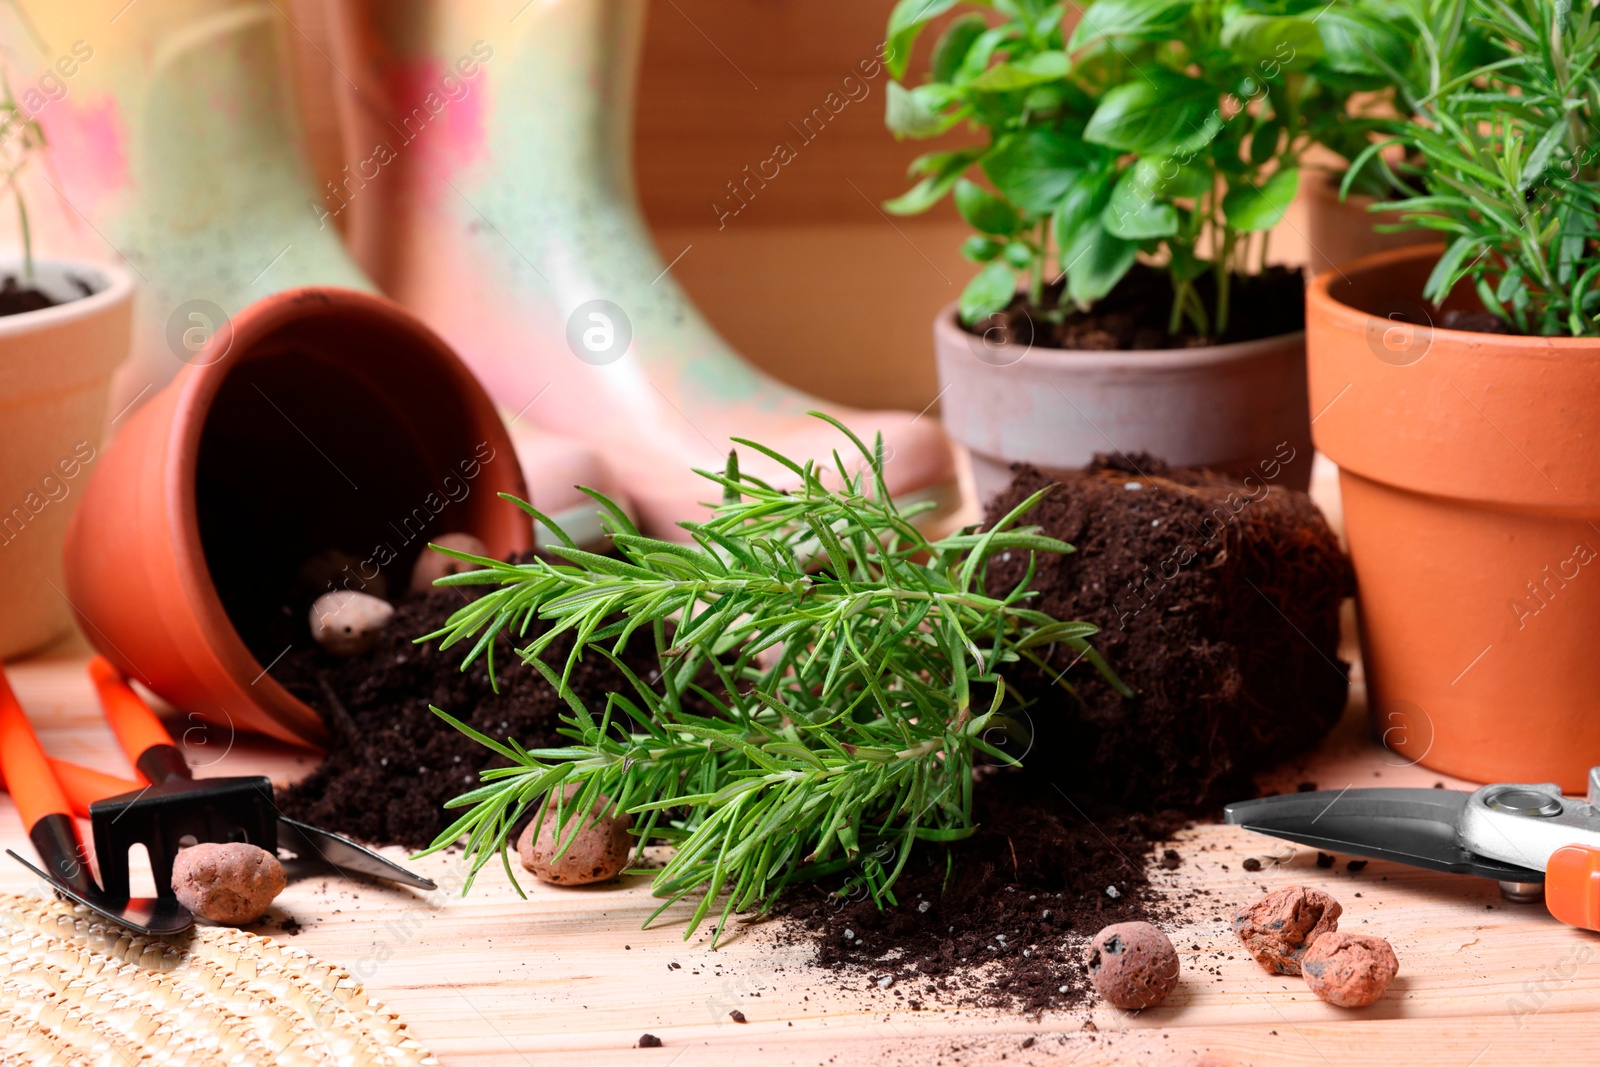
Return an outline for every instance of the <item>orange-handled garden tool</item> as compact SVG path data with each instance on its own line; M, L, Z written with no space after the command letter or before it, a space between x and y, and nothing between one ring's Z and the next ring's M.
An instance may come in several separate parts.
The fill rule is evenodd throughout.
M109 661L96 656L88 668L107 719L126 757L150 785L113 795L67 796L68 803L87 801L102 880L108 893L128 891L128 849L137 842L146 846L159 895L170 895L171 866L179 847L198 842L244 841L273 852L280 847L311 863L332 867L342 873L358 873L425 890L437 889L436 885L348 838L283 816L275 803L272 783L265 776L194 778L182 754L156 716Z
M1556 784L1495 783L1470 792L1425 788L1368 788L1280 795L1233 803L1224 808L1226 821L1259 832L1321 849L1391 860L1431 870L1470 874L1497 879L1506 898L1520 902L1536 901L1542 896L1551 915L1568 924L1600 931L1600 765L1590 769L1587 800L1564 797Z
M70 801L0 667L0 768L20 817L43 864L43 871L8 849L8 853L69 898L114 921L143 933L162 935L179 932L193 925L189 912L167 893L157 898L130 898L126 891L126 852L123 856L123 890L119 893L105 890L93 877L75 822ZM117 780L83 768L84 774L73 773L74 788L99 787Z

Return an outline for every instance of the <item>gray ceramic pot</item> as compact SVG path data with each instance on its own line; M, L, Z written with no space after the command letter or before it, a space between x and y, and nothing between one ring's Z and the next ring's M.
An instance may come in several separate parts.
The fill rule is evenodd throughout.
M1184 349L1133 351L1086 351L994 344L959 327L953 303L939 314L934 329L943 421L947 432L970 450L979 501L986 501L1010 481L1010 464L1024 461L1051 473L1081 467L1097 453L1148 453L1175 465L1203 466L1303 491L1309 484L1312 459L1303 332L1236 344Z

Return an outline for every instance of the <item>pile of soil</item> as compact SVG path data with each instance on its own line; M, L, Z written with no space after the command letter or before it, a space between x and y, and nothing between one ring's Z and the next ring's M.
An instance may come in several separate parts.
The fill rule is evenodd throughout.
M37 288L20 286L17 276L7 275L0 282L0 317L8 316L55 306L57 302Z
M1230 283L1230 303L1233 310L1227 331L1222 336L1195 334L1187 319L1177 335L1166 331L1173 302L1172 282L1166 271L1137 263L1114 289L1087 312L1071 310L1062 318L1059 308L1073 306L1064 296L1064 282L1046 288L1043 308L1035 305L1021 293L1004 309L964 329L997 343L1079 350L1152 350L1193 347L1250 341L1304 330L1304 281L1301 271L1276 265L1259 275L1233 277ZM1208 272L1196 280L1195 287L1206 308L1215 307L1215 277Z
M1159 924L1173 918L1181 902L1157 896L1148 885L1146 863L1157 847L1187 820L1182 812L1143 814L1076 801L1006 769L985 775L974 791L975 836L946 849L922 845L893 888L900 906L881 909L864 893L841 899L816 886L799 889L784 916L790 921L780 938L815 944L817 965L836 973L861 975L881 986L902 986L916 1007L918 995L935 994L941 1005L989 1006L1032 1013L1075 1007L1091 996L1083 948L1107 924L1141 919ZM1162 850L1165 865L1177 866L1177 852Z
M271 668L273 677L322 716L332 735L326 759L310 776L279 794L279 805L286 815L373 843L425 848L463 811L443 809L445 802L479 785L479 770L508 763L430 712L430 703L495 739L514 738L529 749L567 744L557 733L565 704L540 674L520 662L504 634L496 639L496 694L481 658L465 673L459 669L469 646L463 644L441 653L436 643L414 644L414 639L439 629L478 590L465 588L410 594L395 603L396 614L374 650L343 660L313 646L292 651ZM603 707L606 693L629 685L619 671L600 656L590 656L573 672L571 686L593 708ZM655 664L644 642L634 642L626 658L640 677L648 677ZM561 662L572 646L557 644L551 662Z
M1209 472L1169 469L1154 459L1139 456L1097 463L1064 480L1027 520L1078 547L1075 554L1039 558L1034 606L1063 619L1087 619L1103 627L1094 642L1138 695L1126 700L1081 664L1072 670L1077 699L1052 683L1071 660L1056 649L1045 672L1014 670L1009 680L1029 704L1033 732L1010 743L1026 769L983 767L974 790L975 836L946 848L919 845L894 889L900 906L881 910L865 894L835 896L839 884L798 886L786 897L780 938L815 947L817 965L843 977L862 977L906 997L1036 1012L1072 1008L1091 996L1082 956L1087 940L1108 923L1139 919L1170 924L1186 902L1151 889L1146 865L1177 866L1178 854L1160 845L1196 811L1220 799L1253 795L1249 774L1320 740L1343 709L1348 677L1336 658L1339 601L1352 590L1352 572L1320 514L1302 494L1253 490ZM478 783L478 770L504 762L431 715L431 702L493 737L513 737L527 747L555 746L562 704L542 677L514 660L509 641L500 638L497 695L481 663L462 674L460 648L444 653L412 639L438 629L472 591L462 589L407 596L375 650L340 660L314 647L290 653L272 668L276 678L325 717L334 738L324 765L282 796L284 813L374 842L424 847L449 824L443 803ZM610 665L592 658L575 673L573 687L592 708L625 682ZM1051 479L1021 467L1013 486L991 505L990 521ZM1001 557L990 563L989 587L1006 588L1021 579L1026 559ZM654 668L649 651L636 642L629 661L642 678Z
M1136 812L1171 806L1194 810L1253 793L1252 775L1317 744L1340 718L1348 692L1348 665L1338 659L1340 603L1354 591L1354 573L1322 515L1308 497L1253 478L1244 483L1207 471L1170 468L1147 455L1099 457L1082 472L1057 479L1020 465L1014 483L988 506L992 522L1039 489L1058 483L1025 521L1075 546L1075 553L1038 557L1032 606L1062 620L1084 620L1101 627L1091 642L1136 695L1125 699L1097 674L1075 668L1068 677L1077 697L1054 682L1074 654L1060 645L1047 651L1045 671L1020 667L1007 678L1029 704L1033 752L1025 764L1034 771ZM990 562L989 588L1008 589L1022 579L1028 561L1021 553Z

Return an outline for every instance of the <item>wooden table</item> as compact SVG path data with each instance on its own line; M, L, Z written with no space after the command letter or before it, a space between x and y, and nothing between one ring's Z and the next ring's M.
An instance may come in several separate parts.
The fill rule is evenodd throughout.
M941 1009L933 997L914 1013L903 998L860 981L839 989L837 978L808 967L803 949L776 944L771 927L752 927L713 952L702 933L685 943L681 910L646 932L639 927L654 905L642 878L607 887L562 890L526 882L530 898L519 900L499 868L487 869L468 898L446 890L432 895L319 875L292 882L258 932L282 938L281 921L291 916L303 926L290 944L347 968L403 1017L444 1064L628 1065L781 1064L1179 1064L1206 1050L1223 1063L1335 1065L1431 1062L1459 1067L1507 1063L1600 1061L1600 937L1556 923L1540 906L1505 904L1492 883L1374 862L1358 873L1316 867L1315 854L1222 826L1202 826L1175 844L1186 861L1178 870L1152 872L1160 885L1207 888L1218 909L1171 932L1185 959L1184 981L1164 1007L1133 1016L1102 1006L1036 1019L982 1011ZM1369 930L1392 940L1402 971L1385 999L1366 1011L1343 1011L1316 1000L1299 979L1269 977L1241 951L1224 918L1227 907L1293 882L1323 887L1344 904L1343 930ZM129 772L97 710L80 645L9 666L10 679L50 753L122 774ZM1314 758L1276 771L1270 786L1284 790L1310 778L1323 787L1459 783L1407 765L1368 741L1359 689L1349 715ZM308 771L315 757L175 717L169 720L203 775L264 773L284 782ZM415 866L447 888L460 886L460 858L436 855ZM3 845L29 855L26 839L6 798L0 824ZM37 891L37 883L18 865L0 861L0 890ZM1285 860L1246 874L1239 861L1276 853ZM633 1048L645 1031L664 1040L659 1050ZM741 1026L728 1017L736 1007L750 1020Z

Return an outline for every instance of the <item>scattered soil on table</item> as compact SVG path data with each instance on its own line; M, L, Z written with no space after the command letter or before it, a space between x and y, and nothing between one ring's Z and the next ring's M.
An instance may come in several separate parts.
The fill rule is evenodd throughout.
M415 644L413 639L437 630L477 591L467 587L406 595L396 603L396 614L374 650L343 660L314 646L289 652L271 670L273 677L322 716L332 734L327 757L311 775L278 795L285 815L374 843L424 848L462 812L442 808L445 802L479 785L479 770L508 763L430 712L430 703L495 739L514 738L529 749L567 743L556 733L565 704L540 674L518 661L508 637L497 637L495 672L500 692L495 693L482 659L465 672L459 670L468 645L441 652L435 643ZM590 707L603 707L606 694L628 684L608 661L594 655L575 668L571 686ZM634 642L628 660L640 677L648 677L655 664L644 642ZM550 662L564 662L569 643L553 645Z
M1178 335L1166 332L1173 301L1172 284L1167 272L1138 263L1114 290L1087 312L1071 311L1059 321L1053 321L1063 298L1063 283L1046 287L1045 308L1036 307L1021 293L1008 307L963 329L993 342L1075 350L1153 350L1194 347L1250 341L1304 330L1304 280L1301 271L1276 266L1257 276L1235 276L1230 282L1230 325L1223 336L1194 334L1186 321ZM1196 280L1196 288L1207 309L1215 307L1215 277L1208 273Z
M1023 465L1011 486L989 505L992 522L1038 489L1059 483L1024 521L1076 546L1075 553L1038 557L1032 606L1062 620L1086 620L1101 628L1089 641L1136 695L1125 699L1098 674L1078 666L1067 676L1077 696L1054 682L1075 656L1065 645L1046 650L1046 671L1018 667L1008 679L1028 702L1029 771L1136 811L1171 806L1194 810L1253 793L1253 775L1318 743L1339 719L1347 700L1348 665L1338 660L1340 603L1353 592L1354 575L1331 530L1307 495L1272 486L1266 474L1243 483L1208 471L1172 469L1150 456L1100 457L1083 472L1053 479ZM989 589L1009 589L1022 579L1029 560L1019 553L990 562Z
M987 772L974 791L975 836L947 849L921 846L893 888L900 906L880 910L867 895L839 900L822 885L799 890L785 913L790 924L779 936L792 942L813 942L819 966L844 977L936 996L939 1002L1037 1012L1074 1007L1088 999L1091 989L1083 952L1091 938L1107 924L1140 919L1159 925L1176 917L1183 900L1155 895L1145 874L1157 846L1188 821L1182 812L1138 813L1098 807L1088 800L1075 802L1008 769ZM1178 867L1177 853L1165 850L1173 859L1161 866Z
M57 302L45 293L35 288L21 286L16 275L7 275L0 282L0 317L23 313L55 306Z
M1147 880L1147 866L1172 871L1183 861L1162 843L1194 813L1232 793L1251 796L1250 774L1320 739L1342 711L1348 678L1336 658L1339 602L1352 585L1349 567L1321 516L1303 495L1244 488L1207 472L1172 470L1143 456L1097 464L1058 487L1029 520L1077 546L1076 554L1040 558L1034 605L1062 619L1087 619L1104 627L1094 643L1139 695L1125 700L1082 664L1073 669L1078 698L1050 683L1069 661L1056 649L1047 674L1019 669L1010 680L1030 703L1031 735L1017 739L1027 770L982 767L974 792L975 835L953 846L919 846L894 889L900 906L881 910L865 894L840 899L829 885L798 886L786 900L778 937L816 948L816 962L846 985L866 981L902 996L1036 1013L1079 1006L1092 995L1083 955L1090 938L1108 923L1136 920L1171 925L1196 895L1157 894ZM324 765L281 797L285 813L374 842L424 847L449 824L442 803L477 784L480 769L503 763L427 711L431 702L493 737L513 737L528 747L556 745L562 703L541 676L516 662L504 637L496 657L502 692L494 694L482 663L462 674L459 648L446 653L412 640L441 627L470 589L406 596L376 649L344 661L315 648L291 652L273 668L274 677L323 715L334 738ZM625 681L604 662L583 664L573 686L592 707ZM991 512L993 516L1049 480L1024 467ZM1027 560L1000 558L990 563L990 589L1005 589L1020 579ZM1159 566L1186 546L1194 551L1177 572ZM639 643L635 670L648 678L652 656Z

